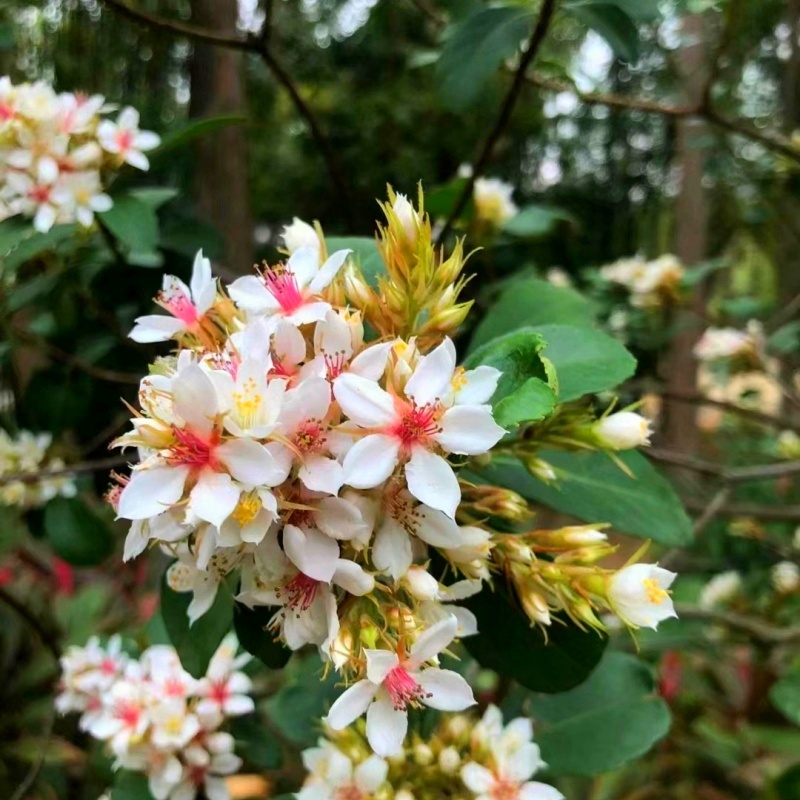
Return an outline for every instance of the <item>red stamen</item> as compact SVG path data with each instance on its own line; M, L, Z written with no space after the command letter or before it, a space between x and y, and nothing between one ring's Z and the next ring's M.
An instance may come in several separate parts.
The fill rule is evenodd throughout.
M428 444L433 436L440 431L437 421L440 410L439 404L430 404L419 407L413 404L404 404L400 410L401 418L388 430L389 434L399 439L403 449L407 451L415 444Z
M383 685L387 690L391 698L395 710L405 710L408 704L418 704L423 697L428 696L417 681L412 677L404 667L398 665L391 670L384 680Z
M316 452L322 448L326 441L324 426L318 420L306 420L299 426L295 435L294 442L299 450L306 453Z
M133 141L133 133L129 130L122 129L117 131L115 135L115 141L122 154L124 154L132 147Z
M114 714L116 718L122 721L126 728L134 728L137 726L143 710L138 706L132 703L123 701L115 705Z
M332 381L343 372L344 372L347 365L347 359L343 352L332 354L324 354L324 360L326 367L328 380Z
M190 298L179 284L172 282L164 289L160 292L155 299L156 303L161 306L171 314L182 321L188 326L194 324L197 320L199 315L196 307Z
M267 268L262 272L262 278L267 289L280 305L285 312L293 312L303 305L304 299L297 283L295 275L284 267Z
M168 463L173 466L183 465L191 467L196 470L206 467L217 468L218 464L214 451L219 441L219 434L213 433L209 442L188 428L178 428L173 426L172 431L176 441L170 449L167 458Z
M232 695L225 680L212 682L209 693L209 697L222 707L227 700Z
M29 198L38 204L43 204L50 201L51 187L45 186L34 186L29 190L28 195Z
M287 598L286 607L293 609L299 609L305 611L310 607L315 598L320 582L302 573L298 573L295 577L290 580L285 586L283 590Z

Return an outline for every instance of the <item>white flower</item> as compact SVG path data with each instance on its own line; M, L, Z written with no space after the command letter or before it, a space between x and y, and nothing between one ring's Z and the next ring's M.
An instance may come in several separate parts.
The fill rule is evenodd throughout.
M621 411L602 418L594 424L593 429L602 446L616 450L633 448L648 445L652 433L648 419L636 413L627 411Z
M169 312L171 316L149 315L137 318L130 336L133 340L142 343L166 341L180 334L193 330L203 316L213 306L216 296L216 282L212 275L210 260L204 257L201 249L196 253L189 287L177 277L170 275L164 275L162 289L156 299L157 304Z
M352 685L335 702L328 713L327 722L333 730L342 730L366 712L367 716L367 738L375 753L382 756L395 755L401 751L408 725L407 706L422 704L443 711L461 711L475 703L472 692L465 680L455 672L434 667L423 668L423 664L432 659L449 645L456 635L457 623L453 616L428 629L418 637L405 658L387 650L366 650L367 678Z
M651 564L634 564L620 570L611 577L608 587L608 599L612 609L625 623L634 627L647 627L656 629L659 622L671 617L677 617L668 589L677 576L672 572Z
M303 763L309 774L303 787L295 796L301 800L369 800L386 780L388 772L388 763L377 755L373 755L354 767L353 762L335 746L325 740L320 740L319 746L305 750L302 755Z
M53 183L48 181L38 182L25 173L19 172L9 172L6 177L7 185L16 193L10 204L13 212L33 216L33 225L36 230L43 233L49 231L57 221L60 203L58 194Z
M777 592L784 594L789 594L795 592L800 586L800 567L793 562L783 561L775 565L772 569L771 575L773 585Z
M477 217L499 227L506 221L517 214L518 208L512 198L514 187L506 182L496 178L477 177L474 183L473 198Z
M119 156L122 161L144 171L149 170L149 162L143 151L152 149L160 145L160 137L152 132L139 130L139 112L130 107L126 107L120 112L116 123L109 120L104 120L98 125L97 134L101 146L108 152Z
M252 689L252 683L247 675L239 670L250 660L249 654L237 655L238 645L235 635L229 634L224 639L210 661L205 677L198 682L198 694L201 698L196 710L197 716L207 724L209 720L220 721L225 717L238 716L250 713L255 709L254 701L249 695Z
M320 297L321 293L327 288L338 272L351 250L342 250L335 252L320 266L318 250L311 247L303 247L291 254L286 264L265 269L260 276L245 276L234 281L229 288L229 294L236 304L246 311L269 316L275 324L281 317L296 325L306 324L324 319L331 306Z
M93 222L95 213L108 211L113 205L111 198L103 192L99 174L93 171L82 171L84 172L66 173L60 177L57 191L61 200L61 205L74 215L78 222L85 227L91 226Z
M294 217L292 223L283 227L282 236L285 248L291 254L303 248L310 248L316 251L317 255L317 262L320 263L321 247L320 239L314 227L298 217Z
M694 357L701 361L710 362L723 360L751 353L754 348L754 342L749 333L732 328L715 328L711 327L706 330L693 349Z
M415 243L418 234L419 218L418 213L405 194L398 193L395 198L392 208L402 226L409 243Z
M371 488L385 481L400 463L404 463L406 481L411 494L426 505L453 518L460 499L460 490L453 469L438 452L474 455L485 453L506 433L494 420L489 405L461 403L446 407L442 400L453 393L453 382L456 371L454 346L448 338L443 343L419 361L404 389L405 398L391 395L376 383L351 373L340 375L334 382L334 394L339 405L352 422L369 432L348 451L343 463L344 482L355 488Z
M716 575L703 587L699 599L699 604L701 608L711 608L717 605L723 604L738 594L742 587L742 582L740 574L735 571L726 571Z

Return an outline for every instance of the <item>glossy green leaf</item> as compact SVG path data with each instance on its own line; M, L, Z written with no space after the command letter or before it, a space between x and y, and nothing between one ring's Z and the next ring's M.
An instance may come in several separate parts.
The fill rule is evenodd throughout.
M639 34L635 23L622 7L617 3L604 0L597 2L593 0L580 0L565 7L574 17L604 38L619 59L626 62L635 62L639 59L640 45Z
M370 285L375 287L379 277L385 274L385 266L374 238L366 237L326 237L326 246L329 255L338 250L345 249L352 250L356 262L360 265L362 273Z
M796 725L800 725L800 673L785 674L780 680L773 685L770 691L770 698L774 706L788 719Z
M131 194L114 197L114 205L110 210L97 215L102 225L115 237L130 263L139 266L159 266L161 262L157 249L159 244L159 231L157 214L152 204L136 197Z
M483 365L492 366L503 373L493 398L493 404L497 404L504 398L520 389L529 379L535 377L547 383L547 372L539 353L543 346L543 339L533 330L520 330L491 340L471 353L464 364L468 369Z
M516 54L530 30L534 14L531 6L520 4L512 4L480 8L463 21L453 25L450 29L436 69L436 75L442 99L445 105L452 110L465 110L477 100L490 79L504 60Z
M149 790L147 776L143 773L130 770L120 770L114 774L114 780L111 790L111 800L152 800L152 796Z
M56 250L71 251L77 243L76 234L77 226L73 224L58 225L43 233L36 231L29 222L26 229L26 233L8 245L14 233L10 232L5 244L0 233L0 262L5 270L12 270L16 269L26 262L35 259L45 253ZM1 251L7 247L8 251L3 255ZM42 279L48 275L41 275Z
M542 692L560 692L568 690L584 681L600 659L607 642L606 638L596 633L583 631L570 623L562 624L558 619L550 626L547 642L539 626L534 626L515 601L503 589L499 588L492 592L487 589L463 603L476 615L480 634L463 639L465 647L482 666L514 680L531 690Z
M636 657L618 652L608 652L585 683L563 694L536 698L532 705L534 716L543 723L537 726L537 741L541 749L543 759L553 774L591 776L614 769L629 761L642 755L667 734L670 724L670 712L664 700L655 695L652 671Z
M77 566L91 566L99 564L111 555L114 545L112 533L106 521L90 508L79 498L58 497L47 503L44 512L44 528L48 542L58 556L68 563Z
M589 523L610 523L617 531L653 540L671 546L683 546L692 541L692 524L672 487L640 453L634 451L620 452L619 457L634 476L627 476L608 455L598 452L568 452L543 450L538 454L555 469L559 477L558 483L548 485L530 475L518 460L496 457L490 466L480 471L479 476L484 481L513 489L529 500L544 504Z
M500 425L506 428L512 427L521 423L540 420L552 413L556 404L556 392L544 381L535 377L529 379L517 390L503 399L495 405L494 412L495 421Z
M532 278L522 278L511 281L490 308L476 329L471 342L471 350L497 337L520 328L558 323L574 326L592 326L594 318L589 301L572 289L557 287L544 280Z
M233 606L232 596L225 584L221 584L211 608L190 627L187 610L192 598L192 593L174 592L166 583L166 572L161 585L161 604L160 611L171 642L177 651L183 666L194 678L202 677L206 671L211 658L221 642L232 626Z
M277 609L270 607L258 607L251 609L237 602L234 607L234 627L239 641L242 647L269 667L273 669L279 669L285 666L291 656L291 651L282 644L274 639L274 634L266 629L270 621L274 616Z
M247 122L247 118L241 115L225 115L189 121L187 125L163 138L159 147L149 152L148 157L152 163L171 151L185 147L197 139L224 129L233 125L239 125Z
M569 222L576 222L573 216L563 210L554 207L538 205L529 205L524 207L515 215L508 220L503 227L504 232L517 237L526 238L538 238L555 232L560 223Z
M544 354L554 365L558 379L558 395L560 403L577 399L584 395L613 389L635 373L636 360L620 342L602 331L589 328L555 324L536 327L536 330L546 343Z

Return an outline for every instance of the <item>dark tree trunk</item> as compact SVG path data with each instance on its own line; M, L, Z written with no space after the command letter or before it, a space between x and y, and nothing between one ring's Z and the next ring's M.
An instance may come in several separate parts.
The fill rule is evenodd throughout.
M197 202L200 215L220 232L224 240L226 265L233 273L245 273L251 268L253 261L253 229L248 182L248 158L246 132L243 126L231 126L198 141L196 148L195 180ZM197 118L244 113L246 108L242 53L195 42L191 66L191 88L190 117ZM237 0L191 0L192 22L211 30L228 33L236 29L237 13Z

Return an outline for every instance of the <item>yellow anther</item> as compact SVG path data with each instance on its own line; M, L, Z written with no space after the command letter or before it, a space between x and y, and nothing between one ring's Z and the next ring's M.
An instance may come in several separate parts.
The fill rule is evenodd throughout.
M231 516L240 526L244 526L254 520L262 508L261 500L256 490L242 495Z
M655 605L659 605L668 597L669 593L661 587L659 581L654 578L648 578L643 581L648 601Z

